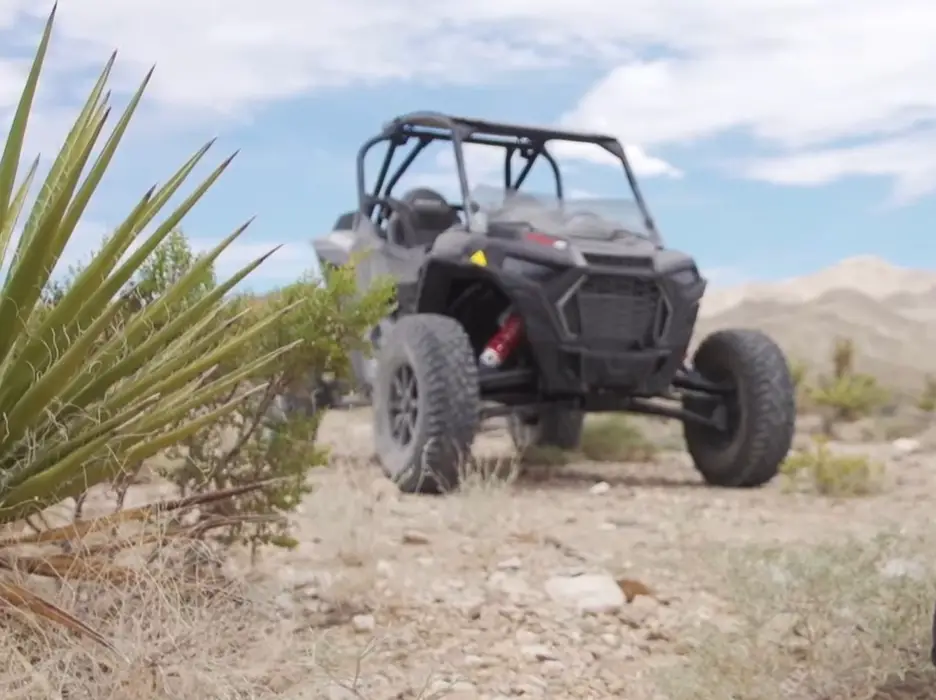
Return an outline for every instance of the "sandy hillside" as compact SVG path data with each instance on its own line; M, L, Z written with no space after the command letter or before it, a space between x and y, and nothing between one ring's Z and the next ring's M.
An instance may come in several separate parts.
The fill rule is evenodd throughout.
M814 364L825 363L836 337L849 337L855 342L859 369L876 374L896 386L912 390L920 385L925 375L936 371L936 310L936 272L900 269L876 258L860 257L846 260L838 265L810 276L773 284L752 285L735 289L714 290L704 302L698 337L714 329L739 326L760 328L777 339L790 356Z

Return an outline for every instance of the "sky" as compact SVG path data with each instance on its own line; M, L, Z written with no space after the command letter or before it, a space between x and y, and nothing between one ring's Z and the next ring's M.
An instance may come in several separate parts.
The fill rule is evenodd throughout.
M358 146L397 113L425 110L610 133L625 144L666 244L693 254L714 285L776 279L813 271L847 256L873 254L904 266L936 267L931 225L936 216L936 4L927 0L598 0L342 0L61 0L51 52L27 140L26 156L42 153L48 163L110 52L118 49L111 101L120 108L152 64L157 67L138 116L67 252L67 260L83 259L153 183L164 182L201 144L217 136L201 174L235 150L239 152L231 167L186 220L184 228L198 249L207 248L251 216L257 219L218 263L223 276L275 245L284 246L254 274L250 285L260 290L292 281L315 264L310 240L328 231L339 214L355 207L354 160ZM7 123L50 3L38 0L0 0L0 121ZM565 190L581 196L629 197L625 179L597 150L564 150ZM413 171L414 184L445 183L450 156L428 153ZM483 154L470 156L472 179L490 178L492 162Z

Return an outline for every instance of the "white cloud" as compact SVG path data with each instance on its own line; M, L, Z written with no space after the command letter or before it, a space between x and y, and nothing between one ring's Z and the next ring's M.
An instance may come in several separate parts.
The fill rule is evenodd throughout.
M745 174L753 178L777 184L808 186L825 184L847 175L860 175L892 178L895 182L893 203L907 202L933 190L936 177L936 131L886 139L850 147L828 148L793 153L789 155L755 161L745 165Z
M936 57L931 38L936 32L936 5L920 0L854 0L848 3L831 0L762 0L691 3L687 0L659 3L659 10L674 19L670 27L652 22L651 11L635 22L634 35L644 34L643 43L662 45L677 55L653 60L633 60L612 69L566 116L566 121L581 127L623 133L648 146L688 142L740 130L779 154L747 166L744 172L773 182L815 184L850 175L883 175L895 178L902 196L918 195L936 186L936 151L930 148L936 133L919 125L936 118ZM864 139L861 147L840 145L843 140Z
M631 144L624 146L626 155L631 167L638 176L650 177L661 176L673 178L681 178L684 174L680 169L661 159L650 155L642 147ZM572 160L582 160L612 167L621 167L619 159L595 144L574 142L562 142L556 144L553 152L557 157Z
M907 149L936 140L933 130L907 132L936 118L936 50L936 6L929 0L640 0L615 5L603 0L474 0L468 4L459 0L346 0L338 4L317 0L198 0L95 0L61 5L57 70L62 77L84 69L90 56L100 59L114 46L121 47L120 79L137 78L152 61L159 64L150 95L159 105L191 115L243 117L255 106L328 86L405 79L488 82L522 69L558 70L586 61L608 71L564 117L568 125L616 133L623 141L649 150L740 131L753 137L756 149L773 154L742 171L781 182L816 180L815 172L794 178L792 172L815 166L828 179L870 171L896 179L902 192L921 193L936 184L933 149L907 161L898 157ZM0 25L12 26L26 13L39 18L50 4L36 0L0 1ZM672 167L630 145L635 165L646 174L676 175ZM0 63L0 110L20 69ZM861 139L877 164L870 167L850 141Z

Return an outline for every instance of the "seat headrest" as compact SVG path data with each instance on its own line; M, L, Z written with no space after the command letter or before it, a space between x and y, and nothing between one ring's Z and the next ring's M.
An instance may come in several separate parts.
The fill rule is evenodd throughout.
M458 220L458 213L440 193L428 188L416 188L407 193L401 200L411 208L416 219L414 223L417 228L434 230L440 232L454 225Z

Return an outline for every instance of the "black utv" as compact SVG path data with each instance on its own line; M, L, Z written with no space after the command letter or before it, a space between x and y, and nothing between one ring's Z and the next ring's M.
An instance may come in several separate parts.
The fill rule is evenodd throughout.
M790 449L795 422L795 392L787 362L780 348L762 332L745 329L720 330L701 341L690 360L687 354L706 284L691 256L666 247L654 224L622 145L610 136L504 124L420 112L395 119L361 148L357 160L358 208L340 216L332 232L314 241L321 262L340 265L355 257L361 286L387 274L397 279L397 307L373 332L374 358L354 357L357 382L371 387L376 452L386 473L406 492L440 492L456 487L481 419L506 415L516 446L549 445L572 450L579 444L585 413L623 411L676 418L683 423L687 449L707 483L726 487L757 487L772 479ZM571 145L596 145L621 163L622 196L613 200L567 197L554 151ZM460 201L451 201L433 189L419 187L396 196L394 187L429 145L441 141L452 144ZM480 144L503 150L503 187L469 186L464 153L466 144ZM536 163L546 165L555 189L549 197L528 193L523 187ZM366 185L365 159L379 145L387 150L371 187Z

